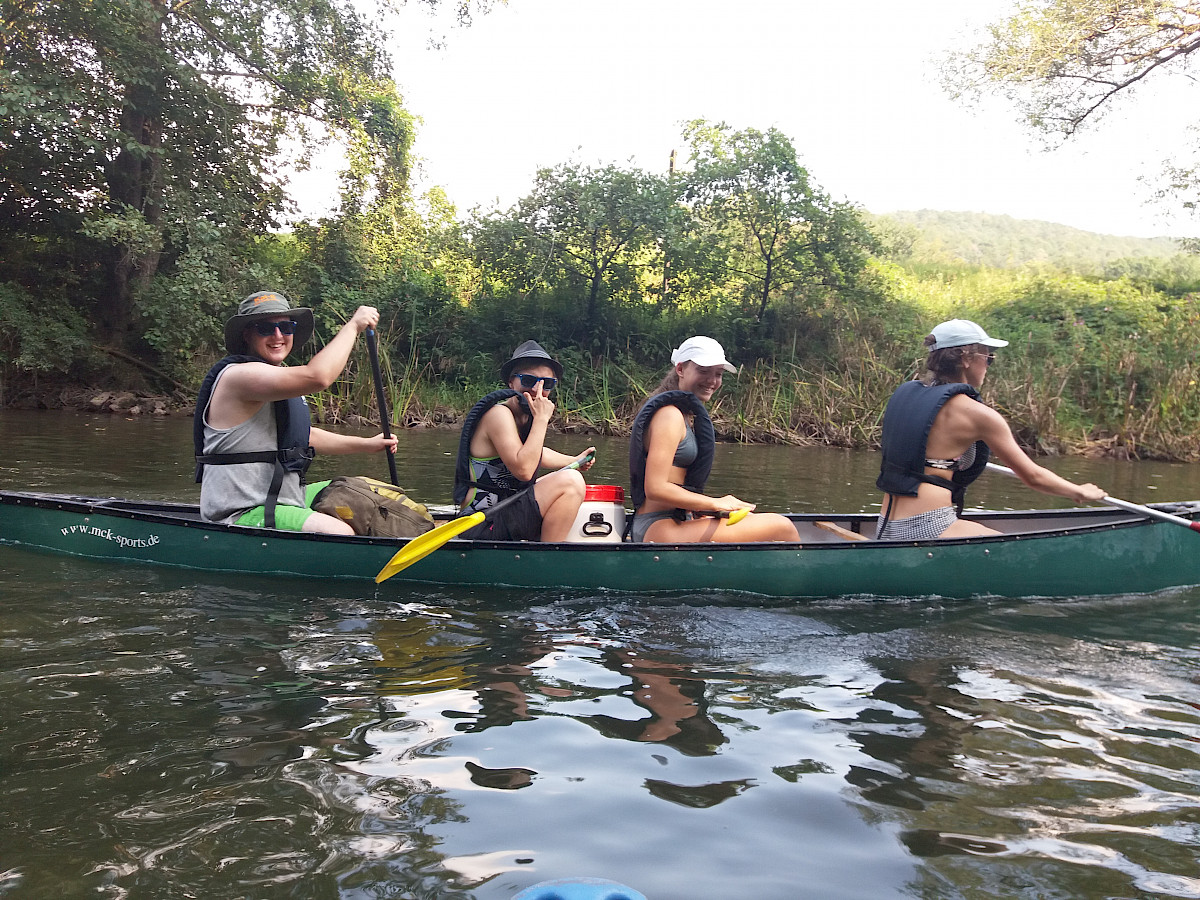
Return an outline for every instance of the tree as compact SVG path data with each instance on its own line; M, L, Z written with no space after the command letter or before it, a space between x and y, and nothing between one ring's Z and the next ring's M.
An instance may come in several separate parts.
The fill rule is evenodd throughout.
M1035 130L1068 138L1102 117L1119 95L1129 95L1170 73L1194 77L1195 51L1200 48L1200 1L1185 0L1025 0L1012 16L990 27L990 40L974 49L951 56L942 80L955 98L976 97L995 91L1012 101ZM1198 171L1186 165L1168 167L1169 192L1196 193ZM1183 205L1193 209L1197 202L1190 198Z
M509 212L476 221L472 241L481 262L501 271L512 284L531 289L537 282L558 272L581 285L584 295L583 321L591 328L597 324L600 300L615 294L622 283L641 296L640 275L650 255L659 253L656 239L661 232L666 205L666 184L663 179L635 170L627 170L611 165L600 168L571 164L539 170L533 189Z
M684 138L690 143L693 168L684 196L707 231L699 238L713 248L723 235L725 275L744 279L761 322L772 297L785 290L796 292L809 285L844 289L864 266L873 241L855 206L834 201L811 181L808 171L799 165L793 144L777 129L733 131L728 125L696 120L687 125Z
M382 196L407 179L411 124L389 77L383 26L368 20L350 0L3 0L0 64L0 279L37 291L46 272L86 311L100 340L133 348L145 332L137 305L160 270L186 254L197 221L210 223L203 231L209 251L217 234L227 264L250 239L273 226L286 201L280 163L291 153L300 159L329 133L346 135L357 165L348 196L360 199L368 186ZM53 250L72 256L69 279L55 272L49 258ZM372 166L384 174L372 185L361 170ZM461 17L469 14L471 0L456 4Z

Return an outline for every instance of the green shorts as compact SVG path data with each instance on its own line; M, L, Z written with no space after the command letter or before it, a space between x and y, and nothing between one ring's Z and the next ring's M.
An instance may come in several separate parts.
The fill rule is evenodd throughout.
M275 509L275 526L277 530L302 531L305 523L314 512L310 507L316 495L331 482L327 480L305 485L305 508L279 504ZM234 523L238 525L259 528L265 527L265 506L260 505L244 512Z

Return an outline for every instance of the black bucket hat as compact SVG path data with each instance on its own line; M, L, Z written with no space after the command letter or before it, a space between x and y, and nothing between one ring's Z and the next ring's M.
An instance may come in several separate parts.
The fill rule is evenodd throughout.
M532 364L549 366L555 372L555 377L561 379L563 374L563 366L555 360L535 341L530 340L518 346L509 360L501 368L502 381L507 384L514 370L522 363L527 362Z
M245 328L267 318L288 315L296 321L297 325L293 343L293 349L300 347L311 338L314 328L313 312L310 308L291 307L289 300L280 292L262 291L251 295L240 302L237 313L225 323L225 347L230 354L245 354L248 350L244 335Z

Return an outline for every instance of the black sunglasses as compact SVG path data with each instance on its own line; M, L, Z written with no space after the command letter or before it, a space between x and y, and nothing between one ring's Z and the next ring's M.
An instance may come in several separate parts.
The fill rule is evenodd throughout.
M270 322L255 322L252 327L258 335L265 337L269 337L273 335L277 329L283 336L289 336L295 333L297 326L297 321L289 320Z
M990 368L997 356L993 353L977 353L976 356L984 356L986 359L986 366Z
M521 373L516 376L520 379L521 386L526 389L533 389L538 382L542 382L544 390L548 392L554 389L557 384L558 379L554 377L539 376L527 373Z

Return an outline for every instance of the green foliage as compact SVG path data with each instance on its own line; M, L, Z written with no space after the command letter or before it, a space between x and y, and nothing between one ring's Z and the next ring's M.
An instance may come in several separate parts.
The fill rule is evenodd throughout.
M76 312L67 305L43 302L15 283L0 283L0 370L8 381L16 371L34 372L67 371L73 364L77 355L88 346L85 324Z
M1200 276L1200 259L1182 255L1179 242L1166 238L1141 238L1100 235L1058 224L982 213L921 210L871 217L871 225L886 238L886 257L909 264L943 268L957 265L1012 269L1039 265L1111 278L1119 276L1122 267L1148 269L1163 265L1162 271L1185 269Z
M59 248L66 244L79 283L68 295L100 342L136 352L163 351L168 368L179 349L158 325L162 304L184 300L198 290L203 308L219 285L235 283L245 247L274 225L284 206L283 147L297 147L300 159L330 133L347 138L351 161L344 198L348 213L361 214L367 205L396 219L406 203L413 124L387 74L386 35L350 0L207 0L174 4L133 0L12 0L6 6L0 67L0 235L0 279L16 281L38 295L50 281ZM459 13L475 6L464 0Z
M1020 104L1031 126L1071 135L1092 118L1103 115L1111 98L1141 83L1162 68L1172 72L1187 67L1187 56L1198 48L1195 26L1200 6L1192 0L1054 0L1023 0L1009 17L990 26L990 41L972 50L952 56L944 76L948 87L954 94L971 96L994 89Z
M663 232L670 201L666 181L646 173L610 166L599 168L566 164L539 170L532 192L507 212L476 217L471 228L471 243L487 289L507 295L538 292L561 293L564 287L580 298L578 340L594 344L607 336L601 304L617 304L639 300L645 293L647 272L658 253L656 238Z
M563 164L540 170L528 194L509 210L475 213L464 225L441 190L414 199L409 187L415 124L385 71L380 34L345 0L204 0L172 7L121 0L13 1L39 20L17 19L0 61L0 163L11 178L1 183L0 248L0 368L7 386L20 374L63 371L95 346L175 380L192 380L221 349L221 324L241 295L276 288L316 313L316 347L329 340L359 305L376 306L388 399L396 425L451 422L498 382L498 369L519 342L535 337L567 366L557 403L565 426L621 432L668 367L671 349L693 333L713 336L741 366L713 407L719 432L737 438L874 447L882 409L895 385L920 371L923 336L941 319L966 316L1012 342L987 382L987 398L1003 410L1026 446L1050 451L1085 450L1191 459L1200 456L1199 261L1168 242L1113 238L1001 217L922 212L872 219L823 193L785 135L695 120L685 130L690 162L665 178L630 167ZM304 148L328 132L341 134L349 147L337 214L278 235L270 227L282 204L278 153L284 134L295 134ZM362 354L331 390L311 399L322 418L372 412L375 397Z
M182 252L173 257L170 266L158 273L138 298L137 311L143 324L143 338L159 355L164 367L182 379L196 379L217 348L223 348L223 331L219 325L230 312L230 298L239 298L274 283L271 267L231 256L220 230L204 220L195 220L188 229ZM264 248L277 242L264 239L259 245Z
M1118 98L1130 98L1139 90L1150 90L1171 74L1194 77L1200 2L1187 0L1024 0L1005 18L991 25L988 40L974 49L951 55L943 72L944 84L954 97L971 99L997 92L1013 103L1032 128L1049 136L1071 137L1103 117ZM1176 196L1184 208L1196 209L1199 171L1193 161L1167 165L1162 196Z
M756 319L762 320L773 297L821 296L824 288L850 288L875 242L854 206L835 202L816 186L807 170L799 165L792 142L777 129L735 131L728 126L695 119L686 126L684 136L690 146L693 169L684 189L684 199L694 205L693 238L711 244L716 237L721 248L711 261L725 270L726 280L741 280L747 301L757 305Z

